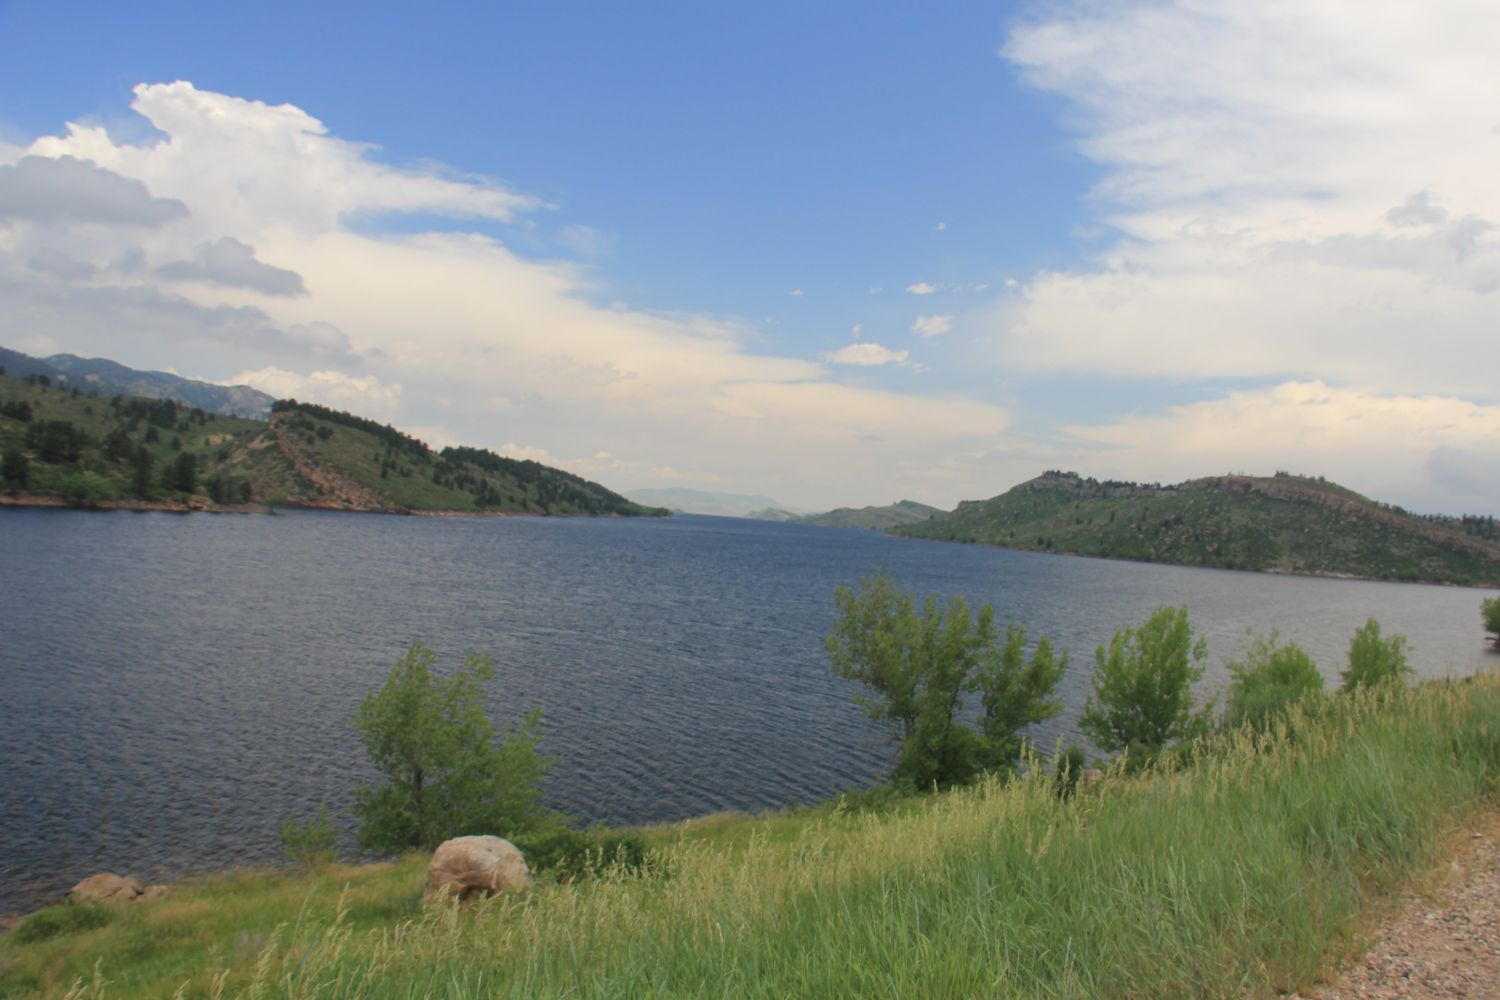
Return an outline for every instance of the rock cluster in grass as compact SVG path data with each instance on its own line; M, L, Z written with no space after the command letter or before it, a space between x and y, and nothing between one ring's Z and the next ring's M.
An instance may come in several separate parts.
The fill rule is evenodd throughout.
M114 904L153 900L168 895L169 889L164 885L143 886L136 878L106 872L91 876L79 882L69 891L68 900L75 902L87 902Z
M529 871L522 853L507 840L493 836L465 836L448 840L437 848L427 870L424 900L455 898L461 903L482 896L523 889L531 884Z

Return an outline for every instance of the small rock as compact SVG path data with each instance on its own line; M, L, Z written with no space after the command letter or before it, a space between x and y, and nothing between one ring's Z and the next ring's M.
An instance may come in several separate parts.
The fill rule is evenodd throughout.
M522 889L530 884L529 870L520 851L510 842L496 836L465 836L446 841L437 848L427 870L424 901L454 895L461 903L478 896Z
M110 873L101 873L89 877L76 884L69 892L68 899L75 901L113 904L133 901L144 893L139 881L132 877L123 877Z

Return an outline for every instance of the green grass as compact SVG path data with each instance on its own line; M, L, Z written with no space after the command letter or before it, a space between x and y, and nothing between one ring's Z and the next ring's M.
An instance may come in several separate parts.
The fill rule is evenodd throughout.
M1257 746L1245 736L1216 737L1179 772L1112 778L1060 803L1044 776L858 809L839 803L767 817L712 817L648 830L667 874L551 885L462 912L418 908L423 858L372 871L336 868L301 881L285 876L223 878L184 888L170 899L124 910L108 925L23 944L11 936L0 944L1 983L50 995L166 996L241 995L313 997L762 996L1266 997L1307 985L1357 946L1372 904L1435 862L1444 839L1473 808L1492 806L1500 762L1500 678L1485 677L1403 693L1336 697L1317 719L1297 718Z

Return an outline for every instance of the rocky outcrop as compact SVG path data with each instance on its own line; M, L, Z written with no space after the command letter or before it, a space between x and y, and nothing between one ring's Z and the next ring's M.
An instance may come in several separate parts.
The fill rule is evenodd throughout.
M424 900L444 900L454 896L461 903L477 897L527 888L531 881L528 868L520 851L508 841L494 836L465 836L446 841L437 848L427 870Z
M318 492L317 496L295 498L296 505L303 507L389 513L411 513L408 509L395 504L378 492L360 484L321 460L307 444L298 438L285 413L272 413L268 426L276 446L291 464L296 475L312 485Z
M138 880L129 876L119 876L112 873L99 873L77 883L68 893L69 900L76 902L88 902L110 904L152 900L168 895L168 888L162 885L142 886Z

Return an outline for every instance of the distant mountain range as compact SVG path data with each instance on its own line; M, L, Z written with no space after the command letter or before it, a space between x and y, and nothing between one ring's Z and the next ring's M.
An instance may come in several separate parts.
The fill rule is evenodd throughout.
M756 512L771 508L781 509L782 505L772 498L761 495L747 495L682 488L645 488L627 491L626 495L632 500L643 505L666 508L684 513L737 517L754 517Z
M59 354L44 358L36 358L10 349L0 348L0 365L10 377L23 378L29 375L45 376L58 384L104 395L125 395L157 399L168 399L215 414L263 420L269 416L274 397L247 386L223 386L162 372L136 370L106 359L87 359L71 354Z
M845 507L822 513L799 515L783 509L767 508L745 515L752 518L831 527L839 527L886 531L899 526L920 522L944 513L940 509L909 500L902 500L889 505L858 508Z
M1417 516L1321 479L1278 473L1270 478L1234 475L1198 479L1174 485L1103 481L1054 470L988 500L963 502L952 512L894 529L896 535L1133 560L1265 571L1488 586L1500 586L1500 534L1494 517Z

